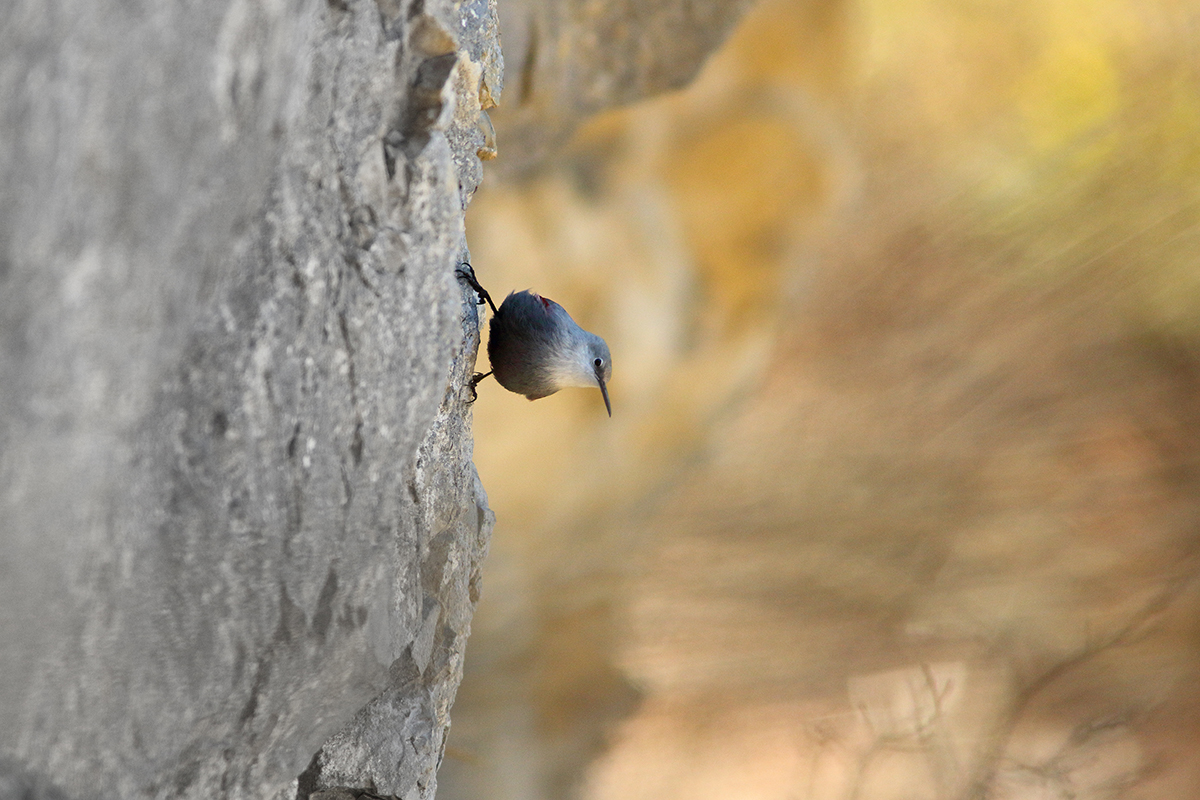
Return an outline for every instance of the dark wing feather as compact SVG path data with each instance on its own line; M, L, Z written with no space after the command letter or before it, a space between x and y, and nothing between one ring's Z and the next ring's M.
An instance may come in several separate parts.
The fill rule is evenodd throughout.
M488 353L494 376L504 388L531 398L544 397L557 391L550 377L549 361L556 345L557 325L552 315L553 303L527 291L510 293L491 319Z

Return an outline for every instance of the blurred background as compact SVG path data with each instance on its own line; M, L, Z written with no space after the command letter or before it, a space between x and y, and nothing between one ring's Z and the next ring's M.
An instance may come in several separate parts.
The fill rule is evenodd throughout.
M475 407L475 459L498 519L438 790L443 800L953 798L1176 798L1200 796L1200 472L1200 3L1175 0L759 0L688 89L592 117L560 146L530 132L527 58L536 53L519 5L501 3L509 86L495 115L499 153L468 213L468 238L479 279L497 297L528 287L559 301L613 350L612 420L596 392L570 390L532 404L485 381Z

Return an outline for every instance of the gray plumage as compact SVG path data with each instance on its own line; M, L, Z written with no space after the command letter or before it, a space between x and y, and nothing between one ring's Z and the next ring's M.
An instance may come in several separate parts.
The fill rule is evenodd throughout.
M603 339L579 327L561 305L534 293L522 291L510 294L495 312L491 320L488 353L494 376L503 387L533 400L547 396L567 387L600 387L609 417L612 411L606 387L612 372L610 351Z
M503 387L533 400L545 397L567 387L599 387L609 416L612 410L606 386L612 375L611 353L603 339L579 327L560 304L529 291L512 292L497 309L490 295L479 283L470 264L463 261L456 270L456 274L476 291L480 302L486 302L492 309L488 350L492 371L485 374L475 373L469 385L473 402L477 383L492 374Z

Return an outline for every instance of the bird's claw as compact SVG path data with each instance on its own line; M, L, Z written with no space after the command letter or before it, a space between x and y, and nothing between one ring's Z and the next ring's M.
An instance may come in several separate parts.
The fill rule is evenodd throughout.
M473 404L477 399L477 384L481 381L492 374L490 371L487 373L481 373L477 372L473 374L468 386L470 393L470 397L468 401L468 405Z
M486 302L495 314L496 312L496 307L489 293L481 286L476 277L473 268L469 262L461 262L456 269L456 275L470 286L477 294L479 298L478 302Z

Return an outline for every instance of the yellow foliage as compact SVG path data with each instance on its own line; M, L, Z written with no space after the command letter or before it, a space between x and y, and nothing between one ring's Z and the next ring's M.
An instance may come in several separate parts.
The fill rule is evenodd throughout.
M747 316L761 318L776 306L778 262L794 222L810 213L820 194L820 172L803 140L798 140L796 126L766 115L729 118L674 149L667 165L667 177L705 283L705 292L717 316L732 322Z
M1017 99L1028 140L1037 151L1054 151L1066 147L1095 156L1098 150L1107 151L1115 142L1112 123L1120 104L1120 83L1111 52L1101 42L1065 41L1052 44L1018 85Z

